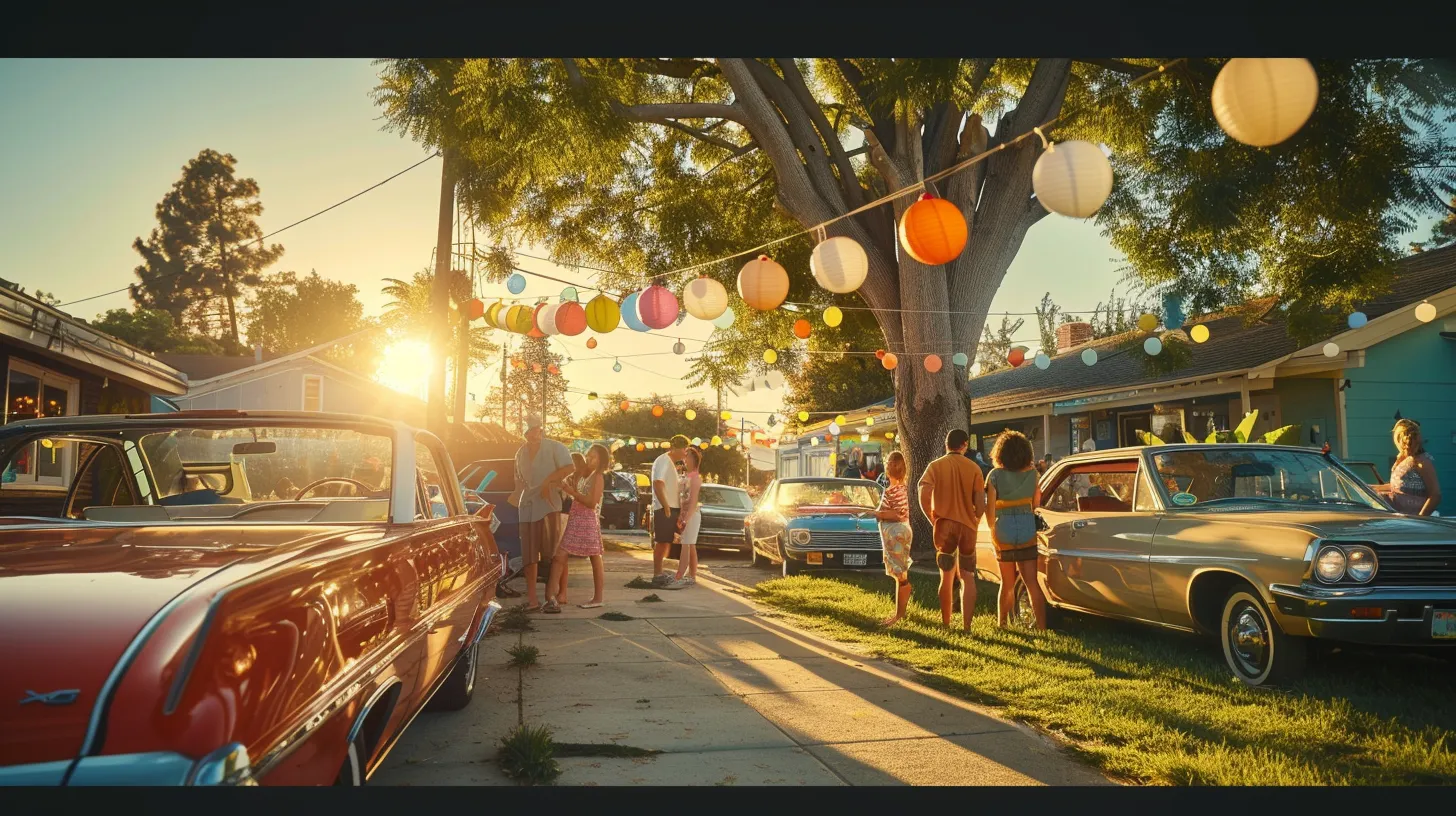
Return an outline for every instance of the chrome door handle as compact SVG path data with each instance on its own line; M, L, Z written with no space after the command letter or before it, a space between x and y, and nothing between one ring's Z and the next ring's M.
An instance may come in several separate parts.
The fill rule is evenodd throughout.
M1073 529L1082 529L1089 525L1089 520L1076 520L1073 524Z

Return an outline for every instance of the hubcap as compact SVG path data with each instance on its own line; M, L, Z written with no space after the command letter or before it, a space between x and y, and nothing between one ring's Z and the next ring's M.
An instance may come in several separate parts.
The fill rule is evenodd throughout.
M1018 583L1015 601L1015 618L1017 623L1028 628L1035 628L1035 613L1030 600L1029 594L1024 584Z
M1269 635L1264 617L1251 604L1245 601L1237 605L1230 617L1228 627L1228 636L1231 652L1243 673L1251 677L1257 677L1265 671L1269 657Z

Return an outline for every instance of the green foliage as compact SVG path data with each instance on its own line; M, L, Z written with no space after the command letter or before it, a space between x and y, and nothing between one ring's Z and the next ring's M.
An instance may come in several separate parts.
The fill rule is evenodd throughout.
M1456 242L1456 196L1453 196L1449 204L1447 204L1445 217L1434 225L1429 239L1423 243L1414 244L1412 248L1417 251L1422 251L1429 248L1438 248Z
M132 245L144 262L135 270L140 282L131 286L131 298L140 307L165 310L179 326L189 313L189 306L221 301L225 312L192 311L199 332L227 337L235 349L242 348L236 302L246 288L259 284L261 271L283 255L282 245L266 246L257 241L264 235L256 220L263 212L256 180L235 178L236 158L207 148L184 166L182 176L156 207L158 223L147 239L137 238Z
M1260 439L1261 443L1276 445L1292 445L1298 442L1301 428L1300 424L1293 424L1265 433Z
M1250 441L1250 435L1258 419L1258 410L1247 413L1233 431L1216 431L1203 440L1202 444L1215 444L1242 443ZM1257 441L1264 444L1285 445L1297 444L1301 425L1291 424L1261 435ZM1140 430L1137 435L1142 444L1165 444L1161 439ZM1181 434L1186 442L1198 444L1199 440L1184 429Z
M499 765L505 774L520 783L530 785L551 784L562 772L554 757L554 746L551 730L543 725L534 727L521 724L503 738L497 757Z
M1148 338L1156 335L1134 330L1128 334L1118 346L1120 352L1136 355L1140 358L1145 375L1153 378L1169 376L1186 368L1192 359L1192 346L1176 335L1170 333L1158 335L1163 345L1162 350L1156 355L1148 355L1144 349L1144 344Z
M315 270L303 278L292 272L282 272L263 277L249 297L246 332L249 343L257 344L274 353L285 354L315 347L360 331L367 326L355 286L322 278ZM326 349L319 356L366 376L372 376L378 365L382 333L376 331Z
M540 653L538 647L530 644L517 644L506 650L511 657L508 665L518 668L526 668L536 664Z
M1024 319L1018 318L1013 322L1009 316L1003 316L999 329L993 333L989 325L984 327L983 337L978 347L977 361L981 375L1004 369L1010 368L1009 353L1017 343L1015 335L1025 323Z
M1233 435L1236 442L1243 443L1248 441L1255 425L1258 419L1258 411L1249 411L1233 430Z
M740 426L736 419L726 423L720 420L717 408L699 400L680 402L672 398L654 395L645 401L631 403L627 411L620 411L620 402L627 398L623 393L601 395L600 406L582 418L578 424L582 438L627 440L634 437L645 443L667 440L677 433L709 443L712 437L719 436L727 440L727 430L739 431ZM743 453L736 447L730 450L711 445L705 450L699 450L703 457L700 467L705 482L740 485L744 476L745 464ZM624 445L613 452L613 459L627 471L635 471L650 464L663 453L662 449L649 447L640 452L630 445ZM665 409L662 417L653 417L651 409L655 403ZM689 421L684 414L689 408L695 411L695 418Z
M1039 349L1050 356L1055 356L1057 345L1057 330L1058 326L1071 320L1071 316L1061 311L1060 307L1056 305L1049 291L1044 294L1040 303L1035 309L1038 323L1039 339Z
M523 433L525 418L545 414L545 431L549 436L560 437L569 434L573 427L567 395L568 382L562 368L566 359L553 352L548 338L522 337L519 348L509 356L525 364L518 368L507 363L504 397L507 426ZM483 420L500 421L502 414L502 388L497 384L489 392L478 416ZM557 366L560 374L549 373L552 365ZM483 328L472 332L485 332Z
M216 341L204 336L189 336L173 322L171 315L160 309L138 308L132 311L118 308L97 316L90 324L97 329L143 350L155 353L164 352L183 354L221 354L225 351Z
M813 325L807 348L818 353L803 355L802 365L784 368L787 391L784 405L792 415L803 409L810 412L842 411L880 401L894 394L893 376L873 355L834 353L851 350L860 352L884 346L884 337L870 313L862 310L846 310L840 327L830 329L815 313L805 316Z

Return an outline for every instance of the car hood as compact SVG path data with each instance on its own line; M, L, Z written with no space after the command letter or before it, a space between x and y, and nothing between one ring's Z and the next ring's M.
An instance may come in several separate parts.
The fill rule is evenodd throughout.
M744 518L753 512L751 509L746 509L712 505L701 505L701 511L706 516L719 516Z
M1365 540L1393 544L1426 542L1456 544L1456 522L1444 519L1411 516L1354 509L1336 509L1332 510L1300 510L1204 514L1211 520L1263 526L1278 525L1303 529L1321 538Z
M788 517L787 526L792 529L805 529L811 531L877 530L878 526L872 510L862 508L853 512L837 510L825 513L794 514ZM855 512L863 514L863 517L856 517Z
M300 527L260 527L256 528L187 526L159 527L49 526L9 526L0 545L0 686L0 766L71 759L77 755L100 691L125 651L150 619L172 600L222 568L300 540Z

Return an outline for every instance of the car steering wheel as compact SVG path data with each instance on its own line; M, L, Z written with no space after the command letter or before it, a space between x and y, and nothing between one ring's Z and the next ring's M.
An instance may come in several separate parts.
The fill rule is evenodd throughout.
M372 495L375 491L366 484L360 481L346 477L324 477L310 483L300 490L295 496L293 500L298 501L302 500L303 496L312 490L324 484L331 482L344 482L352 485L360 490L361 495L366 496Z

